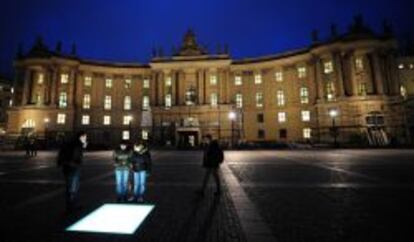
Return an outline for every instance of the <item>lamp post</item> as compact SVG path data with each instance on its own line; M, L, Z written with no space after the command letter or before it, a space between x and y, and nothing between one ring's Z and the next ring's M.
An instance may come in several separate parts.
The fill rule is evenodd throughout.
M228 115L228 117L231 122L231 148L234 146L234 122L236 118L236 112L234 111L230 111Z
M337 143L338 128L336 126L336 118L338 115L338 110L336 109L331 109L329 112L329 116L331 117L332 121L331 133L332 133L334 140L334 147L337 147L338 144Z
M44 131L45 147L47 150L48 144L48 127L50 120L50 119L46 117L45 119L44 117L44 128L45 126Z

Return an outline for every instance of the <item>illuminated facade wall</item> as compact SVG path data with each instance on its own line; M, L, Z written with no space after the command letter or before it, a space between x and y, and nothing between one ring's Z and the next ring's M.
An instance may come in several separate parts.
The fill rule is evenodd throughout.
M11 85L9 81L4 78L0 77L0 135L4 135L5 133L5 129L7 118L7 113L6 111L8 107L12 105L11 101L12 99L13 90Z
M14 106L9 112L10 117L8 128L9 135L18 135L26 128L33 129L40 134L49 133L55 135L60 132L69 132L82 129L87 131L93 142L112 144L123 138L136 139L143 135L159 143L183 144L198 143L202 135L210 134L224 142L262 141L279 142L331 142L336 131L338 140L345 142L362 137L372 142L386 135L385 142L395 138L404 142L404 123L399 81L395 59L397 46L393 38L368 32L360 22L355 22L352 31L342 36L333 36L327 41L319 41L315 35L311 47L279 54L256 58L232 60L226 49L216 54L209 54L197 44L194 33L188 31L179 50L171 56L164 56L156 52L149 64L106 63L81 59L73 55L65 55L49 50L39 41L28 54L16 60L15 65L16 70ZM337 117L329 116L332 110L336 111ZM331 126L334 117L336 129ZM231 119L229 113L235 114Z

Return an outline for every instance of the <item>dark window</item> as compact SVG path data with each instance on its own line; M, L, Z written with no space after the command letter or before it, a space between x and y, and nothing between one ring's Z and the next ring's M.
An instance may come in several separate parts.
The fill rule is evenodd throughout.
M287 130L286 129L282 129L280 130L279 131L279 137L284 139L287 138Z
M368 116L366 117L366 121L367 125L384 125L384 117L382 116L377 116L373 115L375 116Z
M257 115L257 122L259 123L263 123L264 121L264 114L262 113L258 114Z
M265 131L261 129L259 130L258 131L258 138L262 139L265 138Z

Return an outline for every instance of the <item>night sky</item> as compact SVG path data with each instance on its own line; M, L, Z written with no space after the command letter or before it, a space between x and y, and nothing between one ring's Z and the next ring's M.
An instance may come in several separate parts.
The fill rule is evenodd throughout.
M9 0L0 2L0 73L10 78L13 72L12 61L20 42L26 50L30 49L37 35L41 35L50 47L54 48L58 40L62 40L64 50L69 51L72 43L76 43L79 55L86 58L104 60L115 60L125 62L148 62L151 56L151 51L154 46L162 46L165 52L169 53L173 46L178 46L186 30L190 27L194 29L200 42L214 52L217 44L228 43L232 58L250 57L277 53L292 49L305 47L310 44L310 31L315 28L319 29L321 37L328 35L330 23L336 23L342 33L351 22L355 14L363 14L365 22L375 30L380 30L383 18L389 19L399 38L414 30L414 9L410 4L414 0L389 0L385 1L371 0L260 0L149 0L145 1L131 0L116 1L106 0Z

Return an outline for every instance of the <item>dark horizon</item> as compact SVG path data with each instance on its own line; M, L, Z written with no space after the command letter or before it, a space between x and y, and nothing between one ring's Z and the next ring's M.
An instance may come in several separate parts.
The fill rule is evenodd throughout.
M152 49L162 47L165 53L169 54L173 46L178 47L185 32L190 28L194 30L200 43L208 48L209 52L216 52L217 45L229 44L231 58L236 59L269 55L311 46L311 31L317 28L321 40L328 38L331 24L337 24L339 33L346 32L355 15L361 14L367 26L381 34L383 19L388 19L400 44L414 30L414 21L410 20L410 0L386 1L360 1L352 0L345 3L338 3L322 0L315 5L315 1L290 1L281 5L274 1L267 0L255 1L239 1L231 0L223 2L216 0L203 3L199 1L155 1L147 2L125 1L121 3L112 3L93 0L87 2L59 1L43 0L35 2L18 0L11 3L5 3L4 13L1 17L0 27L2 39L0 41L0 73L11 79L13 71L12 63L20 42L24 47L24 51L29 51L38 35L42 36L48 47L53 50L58 41L63 41L63 52L70 52L72 43L76 43L78 56L88 59L107 61L132 62L146 63L150 61Z

